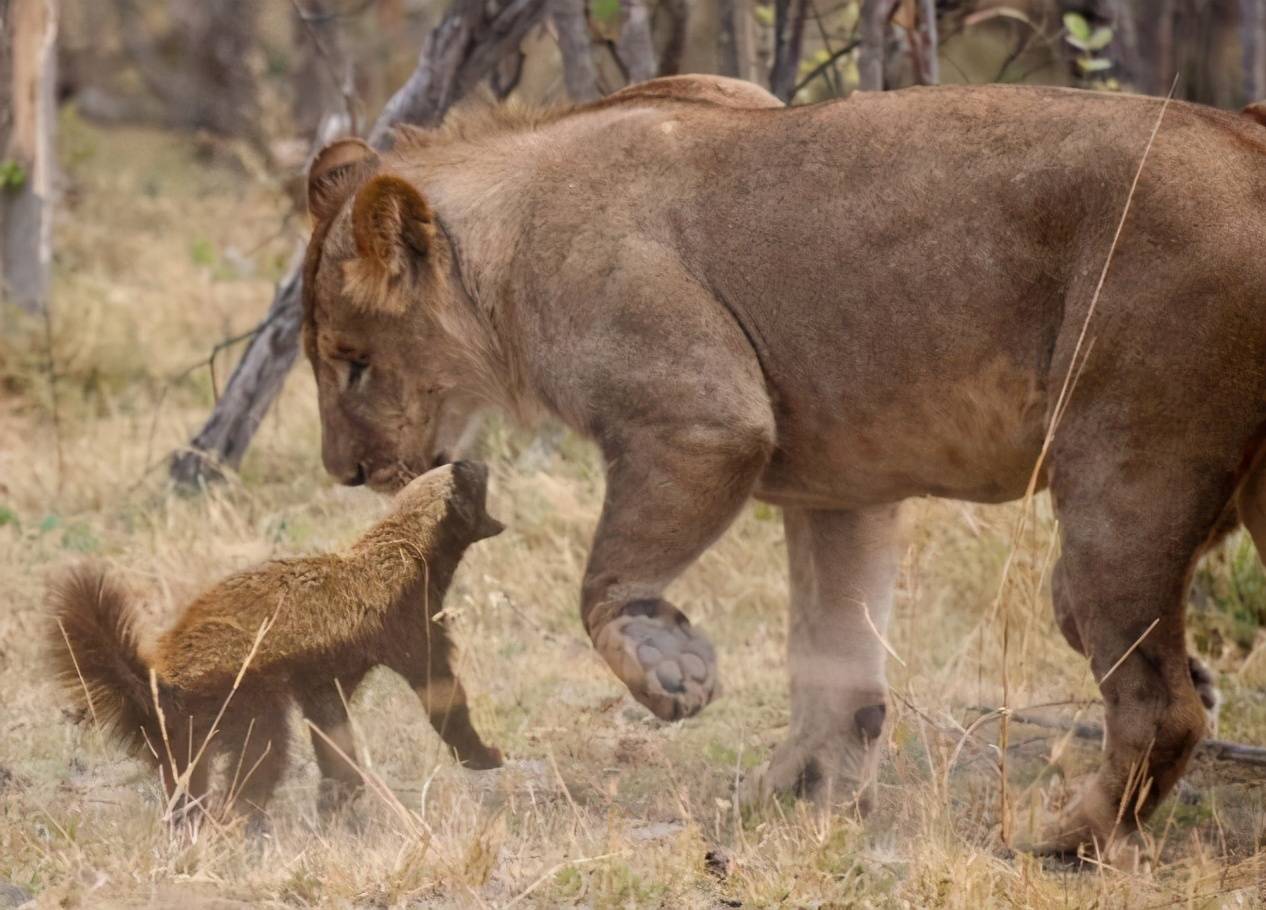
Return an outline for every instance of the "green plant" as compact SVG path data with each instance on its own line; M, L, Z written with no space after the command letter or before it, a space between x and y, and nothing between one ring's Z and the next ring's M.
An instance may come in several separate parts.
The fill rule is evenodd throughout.
M1102 75L1113 68L1113 60L1101 54L1112 44L1114 33L1110 26L1092 26L1082 14L1070 12L1064 15L1063 20L1065 28L1064 40L1079 53L1074 59L1079 75L1084 81L1101 84L1105 87L1112 87Z

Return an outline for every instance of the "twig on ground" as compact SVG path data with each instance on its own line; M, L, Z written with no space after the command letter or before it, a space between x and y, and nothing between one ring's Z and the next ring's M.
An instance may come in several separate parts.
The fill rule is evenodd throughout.
M1208 759L1266 767L1266 748L1219 739L1205 739L1197 747L1194 754ZM1027 713L1009 712L1012 722L1048 729L1070 732L1078 738L1103 741L1104 729L1096 724L1073 722L1055 718L1047 718ZM969 710L984 713L982 720L993 719L992 715L1000 715L999 709L973 705Z
M53 344L52 319L52 303L46 302L43 308L43 317L47 357L47 373L51 403L52 417L56 448L57 480L56 489L60 495L64 476L64 457L59 402L56 383L57 377Z

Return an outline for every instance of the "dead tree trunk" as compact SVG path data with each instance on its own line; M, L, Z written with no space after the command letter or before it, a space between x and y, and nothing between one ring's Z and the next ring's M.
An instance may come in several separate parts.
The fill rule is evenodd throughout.
M807 10L807 0L775 0L774 59L770 75L770 91L783 101L789 103L795 90L802 51L804 28Z
M1163 95L1169 92L1177 67L1177 56L1175 52L1175 19L1177 11L1175 0L1112 0L1110 7L1118 35L1120 73L1123 82L1130 84L1141 94Z
M51 255L51 215L54 170L53 135L56 111L56 8L52 0L0 0L0 296L31 312L39 311L46 303Z
M1239 0L1240 14L1240 29L1243 52L1244 87L1245 103L1250 103L1266 99L1266 0Z
M624 68L630 83L642 82L655 77L656 73L655 53L651 32L650 14L643 0L620 0L622 22L617 42L617 53Z
M859 89L865 91L882 91L885 86L886 45L888 24L896 4L896 0L863 0L860 13L860 44L858 57Z
M732 77L739 77L740 73L739 0L718 0L718 17L719 21L718 40L718 68L721 75Z
M916 50L915 60L916 64L916 79L920 85L935 85L939 83L939 52L938 29L936 14L936 0L918 0L917 9L918 21L915 34L911 36L913 46Z
M600 97L587 20L585 0L549 0L549 11L556 33L562 59L564 80L570 98L579 103L594 101Z
M395 124L437 125L454 102L481 81L506 54L515 51L531 26L541 19L546 0L507 0L489 14L482 0L455 0L424 44L415 71L385 105L367 140L378 149L388 147ZM279 393L298 353L302 316L302 245L296 252L288 274L278 288L273 303L230 378L209 419L186 448L172 455L171 478L179 485L193 488L220 475L222 466L238 467L265 413Z

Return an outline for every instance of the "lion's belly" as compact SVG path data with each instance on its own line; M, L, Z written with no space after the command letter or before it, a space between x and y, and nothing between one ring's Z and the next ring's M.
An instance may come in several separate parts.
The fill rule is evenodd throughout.
M1042 377L999 361L953 382L874 390L865 397L843 392L812 403L790 401L781 409L778 448L758 487L758 497L777 504L827 508L853 508L926 495L998 503L1022 496L1029 484L1046 432L1047 401Z

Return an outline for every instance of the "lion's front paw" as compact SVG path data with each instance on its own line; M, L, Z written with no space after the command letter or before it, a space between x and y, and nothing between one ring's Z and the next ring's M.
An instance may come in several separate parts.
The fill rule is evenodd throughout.
M635 698L661 719L674 720L694 715L711 701L717 690L716 656L710 641L694 629L685 615L664 600L641 600L628 603L596 633L595 646L616 674L627 686Z

